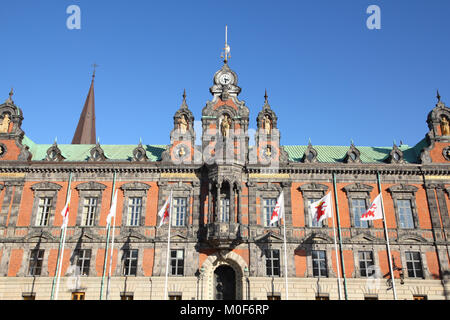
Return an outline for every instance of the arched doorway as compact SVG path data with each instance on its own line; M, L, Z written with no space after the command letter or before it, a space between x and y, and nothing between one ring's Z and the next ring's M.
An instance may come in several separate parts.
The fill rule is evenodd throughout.
M214 296L215 300L236 300L236 275L234 270L231 266L223 265L215 269L214 274Z

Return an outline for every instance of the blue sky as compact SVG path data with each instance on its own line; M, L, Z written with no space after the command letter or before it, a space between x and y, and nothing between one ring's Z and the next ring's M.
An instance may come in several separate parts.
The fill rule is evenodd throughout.
M228 64L239 75L240 99L245 101L250 110L250 127L256 128L256 117L262 106L266 87L272 108L277 114L283 145L307 144L309 138L316 145L349 145L351 139L360 146L390 146L394 140L413 145L422 139L428 130L426 119L428 112L436 105L436 88L440 91L443 101L450 103L450 42L450 0L378 1L349 0L267 1L211 1L207 0L185 1L16 0L10 1L3 0L0 13L2 48L0 52L0 100L5 101L12 85L15 90L14 101L24 112L23 130L36 143L52 143L56 136L61 144L71 142L90 85L93 62L98 63L95 85L97 133L102 144L137 144L141 137L144 144L168 144L174 114L181 104L183 88L186 88L188 104L197 121L201 119L201 110L212 96L209 92L214 74L222 65L221 53L224 43L224 26L228 25L228 36L232 56ZM381 30L368 30L366 8L373 3L381 7ZM81 8L81 30L68 30L66 8L74 4Z

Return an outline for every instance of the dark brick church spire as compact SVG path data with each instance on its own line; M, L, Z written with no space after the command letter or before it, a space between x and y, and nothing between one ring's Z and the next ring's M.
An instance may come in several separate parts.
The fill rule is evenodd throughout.
M94 70L91 84L88 95L77 126L72 142L72 144L96 144L95 116L95 104L94 89L95 67L98 66L94 64Z

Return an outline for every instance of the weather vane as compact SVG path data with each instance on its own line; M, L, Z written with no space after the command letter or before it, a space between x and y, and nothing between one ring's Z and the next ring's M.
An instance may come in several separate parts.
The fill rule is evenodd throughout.
M93 73L92 77L94 78L95 76L96 68L100 66L95 63L92 65L93 69Z
M228 59L231 57L230 52L230 47L227 42L227 26L226 24L225 31L225 44L224 51L221 56L221 58L223 58L225 63L227 63Z

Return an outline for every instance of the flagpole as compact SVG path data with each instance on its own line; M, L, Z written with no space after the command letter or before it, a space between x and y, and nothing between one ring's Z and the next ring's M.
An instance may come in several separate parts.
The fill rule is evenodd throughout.
M164 295L164 299L167 300L168 300L168 291L167 293L168 287L168 275L170 248L170 235L171 229L172 209L172 195L173 191L171 191L170 196L169 210L168 233L167 251L166 266L165 282Z
M338 254L338 250L336 236L336 229L335 224L334 213L332 213L333 228L334 240L336 260L337 271L338 283L338 292L339 300L342 300L342 292L340 276L340 271Z
M60 283L60 279L62 267L63 257L64 253L65 243L66 236L67 226L64 226L63 231L63 239L62 244L60 262L59 260L58 275L56 285L55 300L58 300L59 287Z
M343 257L342 248L342 238L340 226L340 221L339 208L337 195L336 180L335 174L334 172L332 173L333 183L334 196L336 211L337 223L338 227L339 239L340 253L342 268L342 273L344 284L344 290L345 300L348 300L347 286L345 272L345 265ZM336 258L336 262L337 266L339 264L337 259ZM333 214L333 219L334 219L334 215ZM338 273L339 275L339 270ZM340 279L339 282L340 284ZM334 220L333 221L334 224Z
M377 170L377 181L379 194L382 196L380 197L381 203L383 219L383 222L386 240L387 246L387 250L389 265L390 272L392 283L392 285L394 300L397 300L397 295L396 291L394 273L393 274L392 258L391 254L390 247L388 232L386 221L385 219L384 206L381 187L380 178L379 172Z
M107 222L107 235L105 252L103 270L100 292L100 297L99 301L103 299L103 292L104 284L106 269L106 265L108 252L109 246L109 241L111 226L111 221ZM116 180L116 172L114 172L113 175L113 182L111 200L111 205L113 202L114 192Z
M58 282L58 289L59 287L59 281L58 276L59 272L61 255L62 251L61 249L62 245L65 240L65 230L61 230L61 233L59 246L58 250L57 261L54 279L53 279L51 295L51 300L55 300L55 283ZM71 183L72 179L72 172L70 172L69 175L68 186L66 194L66 204L68 198L70 194ZM63 218L63 222L64 224L64 220ZM56 294L56 298L57 300L57 296Z
M115 214L114 212L113 219L112 235L111 248L110 258L108 276L107 283L106 296L106 300L110 299L109 298L110 288L110 284L112 268L112 263L114 247L115 231Z
M284 246L285 270L285 284L286 300L289 300L288 287L288 277L287 270L288 272L287 263L287 256L286 237L286 220L284 206L284 194L283 196L283 216L284 234Z

